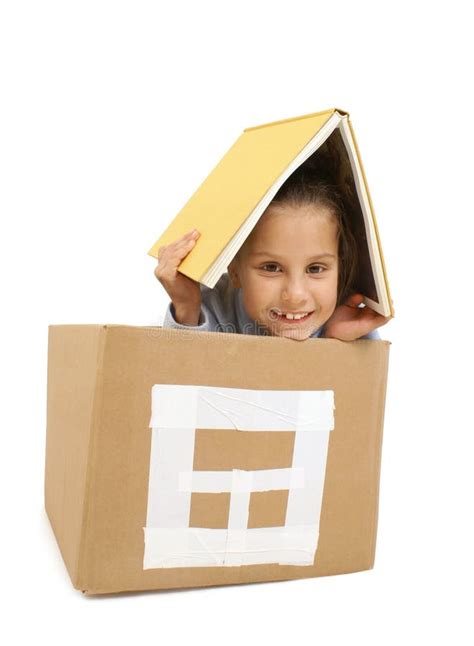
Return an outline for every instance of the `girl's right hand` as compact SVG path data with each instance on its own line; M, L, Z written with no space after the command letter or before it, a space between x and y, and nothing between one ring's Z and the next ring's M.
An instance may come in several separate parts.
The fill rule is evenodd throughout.
M200 312L201 302L201 297L200 284L181 273L176 269L181 262L195 246L197 238L201 235L198 231L194 229L175 241L158 249L158 264L154 271L155 276L161 283L168 294L174 306L176 311L189 312Z

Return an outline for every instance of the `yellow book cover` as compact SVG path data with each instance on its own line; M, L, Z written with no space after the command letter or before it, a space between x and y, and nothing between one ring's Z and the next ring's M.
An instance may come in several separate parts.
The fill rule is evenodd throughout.
M214 286L281 186L300 165L326 144L341 160L341 181L346 181L349 174L359 203L359 217L355 226L362 258L366 261L362 264L364 275L357 286L366 298L366 303L383 315L394 315L377 227L359 152L347 111L335 108L327 110L246 128L176 216L148 253L157 259L159 248L172 242L195 227L200 233L198 244L179 265L179 272L209 287Z

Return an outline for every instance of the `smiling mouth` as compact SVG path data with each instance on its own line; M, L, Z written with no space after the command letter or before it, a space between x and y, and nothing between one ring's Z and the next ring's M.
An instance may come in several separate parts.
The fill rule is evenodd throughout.
M300 323L305 321L312 315L313 311L306 312L288 313L283 313L279 311L271 309L270 313L273 320L277 320L285 322Z

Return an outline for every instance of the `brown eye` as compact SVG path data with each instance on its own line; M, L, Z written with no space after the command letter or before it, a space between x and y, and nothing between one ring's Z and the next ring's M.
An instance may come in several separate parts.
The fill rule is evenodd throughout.
M262 268L264 271L275 272L275 271L278 267L279 266L275 263L267 263L262 266Z
M317 274L319 274L323 272L325 268L319 265L314 265L309 267L310 273ZM312 270L317 270L315 271L310 271Z

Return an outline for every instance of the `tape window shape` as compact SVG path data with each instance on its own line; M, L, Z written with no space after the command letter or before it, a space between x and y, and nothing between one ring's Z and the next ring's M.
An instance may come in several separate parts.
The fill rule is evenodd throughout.
M204 386L159 384L153 386L150 426L152 431L146 526L144 530L144 569L185 567L234 566L270 563L285 565L313 565L319 536L319 524L325 475L329 434L334 429L334 394L333 390L317 391L290 391L239 389ZM237 469L222 471L193 471L195 434L197 428L247 431L296 431L291 468L248 471ZM216 493L230 491L229 521L226 529L189 527L192 492ZM289 489L284 527L247 528L251 492Z

